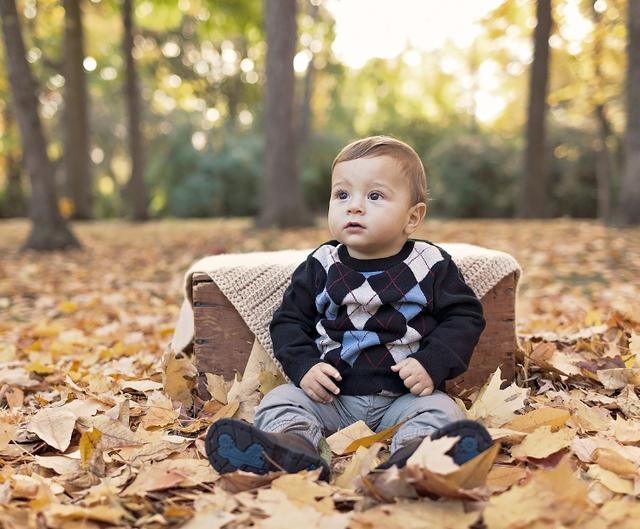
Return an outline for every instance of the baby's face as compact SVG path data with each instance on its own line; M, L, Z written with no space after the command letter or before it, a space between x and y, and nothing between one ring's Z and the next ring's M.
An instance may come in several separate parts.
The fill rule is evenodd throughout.
M424 204L412 206L409 179L401 173L398 163L389 156L372 157L337 163L332 174L332 192L328 215L329 230L334 238L346 245L352 258L371 259L391 256L399 252L409 236L415 229L424 215L424 208L417 213L419 217L416 223L416 207L424 207Z

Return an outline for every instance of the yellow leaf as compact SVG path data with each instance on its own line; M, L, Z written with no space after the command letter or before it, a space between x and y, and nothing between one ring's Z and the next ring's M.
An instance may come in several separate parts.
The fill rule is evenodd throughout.
M220 419L225 418L230 418L234 416L238 410L240 406L240 402L236 400L230 402L218 410L212 418L211 421L212 423Z
M360 447L368 448L377 442L383 442L391 438L402 425L404 423L399 423L373 435L366 436L355 440L345 449L344 454L354 453Z
M598 448L593 452L592 457L593 461L605 469L625 478L634 478L639 476L638 468L635 463L624 457L616 451L608 448Z
M81 457L81 461L83 468L87 468L91 457L96 447L102 438L102 434L99 430L93 429L83 433L80 438L79 447Z
M16 424L11 421L9 417L5 416L0 416L0 451L6 449L14 438L17 432L17 428Z
M65 314L70 314L74 313L78 310L78 306L75 302L67 300L62 302L57 306L57 310L62 313Z
M259 389L262 394L265 395L270 391L276 387L280 385L287 383L282 374L278 373L274 373L268 370L264 370L259 374L258 379L260 383Z
M63 218L68 219L72 216L75 210L75 206L73 200L67 197L61 197L58 201L58 208L60 213Z
M47 375L51 374L55 372L55 368L52 366L46 366L39 361L31 361L26 367L27 371L35 373L39 375Z

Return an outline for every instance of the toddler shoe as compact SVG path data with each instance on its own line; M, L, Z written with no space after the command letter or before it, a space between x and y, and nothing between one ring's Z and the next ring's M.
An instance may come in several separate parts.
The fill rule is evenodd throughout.
M220 419L212 425L206 435L205 448L210 464L221 474L241 470L257 474L264 474L270 471L285 471L291 473L318 468L322 468L320 479L328 481L330 474L329 465L320 455L317 449L305 437L292 433L273 433L265 432L244 421L233 419Z
M493 445L493 441L489 433L484 426L478 422L469 420L461 420L449 424L435 431L430 437L436 439L443 437L461 437L456 443L447 453L453 459L456 464L461 465L478 455L489 448ZM392 454L388 460L376 468L381 470L391 468L394 464L399 468L404 467L407 461L422 443L423 438L417 438L411 440L405 445Z

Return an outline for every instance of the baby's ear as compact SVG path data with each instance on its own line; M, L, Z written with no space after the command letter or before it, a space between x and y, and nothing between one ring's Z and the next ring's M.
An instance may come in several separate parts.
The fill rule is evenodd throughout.
M427 207L426 203L420 202L411 207L409 211L409 215L407 224L405 228L405 232L408 236L415 231L419 226L426 215Z

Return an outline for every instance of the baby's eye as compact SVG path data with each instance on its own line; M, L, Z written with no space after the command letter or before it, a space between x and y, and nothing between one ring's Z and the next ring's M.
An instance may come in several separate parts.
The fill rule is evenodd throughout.
M378 192L371 192L369 195L369 199L372 200L379 200L383 198L382 194Z
M348 194L346 191L340 190L335 193L336 198L337 198L341 200L345 200L347 197L348 199Z

